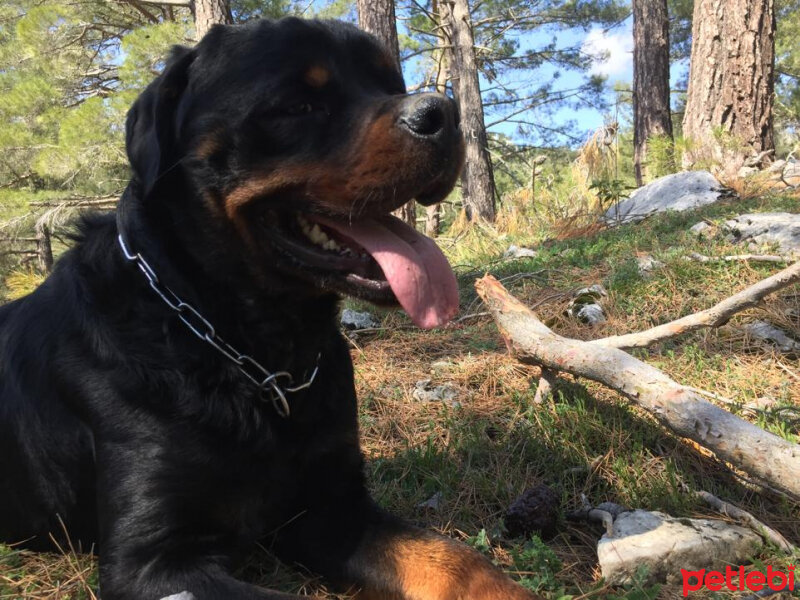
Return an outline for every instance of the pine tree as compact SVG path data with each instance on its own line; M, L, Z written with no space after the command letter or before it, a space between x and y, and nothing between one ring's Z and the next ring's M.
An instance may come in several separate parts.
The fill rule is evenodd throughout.
M683 121L683 134L694 142L692 148L683 158L687 163L712 160L728 176L736 174L748 156L773 149L774 36L775 20L773 0L697 0L694 8L691 65L686 110Z
M394 0L358 0L357 5L359 20L359 27L373 35L381 41L393 58L396 65L400 70L400 61L395 12ZM416 227L416 207L413 200L408 202L394 213L412 227Z
M642 186L646 167L648 139L656 136L665 137L671 141L673 136L670 109L670 67L669 22L667 10L667 0L633 0L633 33L634 41L633 64L634 69L633 84L634 152L634 173L637 185Z

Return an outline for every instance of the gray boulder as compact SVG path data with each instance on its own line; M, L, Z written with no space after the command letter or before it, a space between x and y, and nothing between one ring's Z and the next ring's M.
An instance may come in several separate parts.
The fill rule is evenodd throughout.
M752 531L720 520L706 519L673 518L663 513L640 510L621 513L613 523L613 535L604 534L598 543L598 557L603 577L614 586L629 583L639 567L647 566L648 582L678 583L681 579L681 570L724 569L725 565L742 565L754 552L761 543L760 537Z
M691 171L673 174L658 179L634 191L631 195L606 211L603 219L609 224L617 224L637 221L656 213L668 211L685 211L713 203L727 195L726 191L711 173L704 171Z
M740 215L729 220L724 223L723 228L730 236L731 241L747 243L756 249L766 246L776 246L781 254L800 254L800 214L786 213L756 213Z

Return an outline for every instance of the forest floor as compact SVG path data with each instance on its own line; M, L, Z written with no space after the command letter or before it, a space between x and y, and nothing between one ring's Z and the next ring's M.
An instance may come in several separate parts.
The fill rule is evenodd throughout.
M461 320L438 331L420 332L400 312L381 312L382 328L357 334L351 344L360 401L361 433L372 491L381 505L411 520L473 545L526 585L552 599L681 597L680 586L632 586L610 589L600 578L595 545L603 530L600 526L562 520L553 539L510 539L503 530L503 513L528 486L547 483L560 497L563 514L580 506L582 494L594 505L605 501L687 517L719 517L685 490L706 490L747 510L800 545L800 505L758 488L696 445L673 437L649 416L613 392L587 381L562 376L552 402L533 404L539 369L520 365L507 355L503 342L473 290L474 279L489 271L557 332L568 337L587 339L640 330L705 308L783 268L777 264L741 262L696 263L685 259L692 251L711 256L748 252L721 239L698 239L687 229L702 219L715 224L742 212L799 211L798 198L774 196L723 202L692 213L661 215L636 224L574 237L562 231L553 240L477 232L440 242L456 267L462 290ZM756 319L767 319L800 340L800 289L797 285L769 298L762 307L744 312L719 329L701 331L635 353L681 382L736 401L728 409L789 440L800 439L800 368L797 361L747 336L742 325ZM0 598L90 599L97 581L95 560L67 551L60 555L33 554L0 547ZM287 591L302 591L328 597L321 583L279 564L263 551L254 555L240 576ZM603 300L608 322L591 328L563 314L575 289L601 283L609 293ZM451 385L457 396L443 401L419 401L413 395L417 382L427 379L434 385ZM800 563L800 556L789 557L767 547L751 558L755 569ZM502 260L502 252L512 243L538 249L535 258ZM665 264L647 277L640 275L636 259L646 253ZM436 496L438 507L422 507Z

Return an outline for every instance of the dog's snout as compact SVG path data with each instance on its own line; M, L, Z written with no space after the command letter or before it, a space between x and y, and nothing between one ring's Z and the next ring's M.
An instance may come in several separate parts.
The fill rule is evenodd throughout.
M441 94L427 93L408 96L402 108L399 123L415 135L431 138L435 138L447 130L456 128L458 124L458 113L455 103L449 98Z

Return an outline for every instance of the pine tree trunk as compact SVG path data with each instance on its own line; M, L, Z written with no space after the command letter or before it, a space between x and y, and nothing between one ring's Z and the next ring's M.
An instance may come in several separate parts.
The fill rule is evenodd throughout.
M774 56L775 13L773 0L695 0L693 23L693 40L687 104L683 122L684 135L694 143L684 160L687 166L700 161L714 161L725 176L735 175L747 157L774 148L773 126Z
M233 22L229 2L228 0L193 0L192 4L196 33L196 37L198 41L204 36L213 25L218 24L232 24Z
M669 24L667 8L667 0L632 0L634 37L633 68L634 168L637 185L642 186L646 170L648 140L655 136L665 136L672 140L673 135L670 111L670 101Z
M446 30L446 26L442 4L439 0L432 0L431 11L436 21L437 49L435 56L437 63L437 68L435 84L435 88L438 93L446 94L446 84L449 77L449 53L447 49L449 42L449 34ZM425 234L431 237L439 236L441 229L441 203L426 207Z
M452 79L461 115L461 127L466 141L465 165L462 177L462 195L467 218L471 221L482 219L493 222L495 218L495 187L491 163L488 151L488 141L485 127L483 108L479 84L478 71L468 0L448 0L441 3L442 8L446 8L452 39L451 67Z
M396 20L394 4L394 0L357 0L359 27L379 39L393 57L398 69L400 69L399 46L396 27ZM411 200L393 213L412 227L416 227L416 204Z

